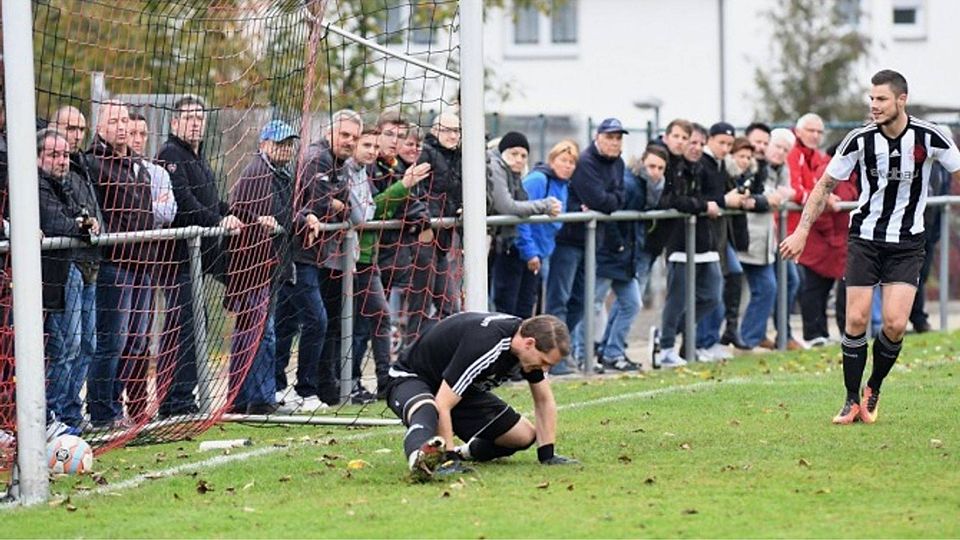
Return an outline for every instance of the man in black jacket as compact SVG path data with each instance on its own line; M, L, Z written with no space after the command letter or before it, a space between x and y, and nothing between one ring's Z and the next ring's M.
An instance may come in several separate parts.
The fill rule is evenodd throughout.
M151 242L136 242L104 247L101 251L102 258L97 279L96 351L87 376L87 402L91 423L96 427L129 427L129 422L124 418L117 381L120 360L138 314L132 307L135 295L151 288L150 274L156 262L156 244ZM120 233L153 230L155 225L149 175L128 147L129 112L126 106L117 101L108 101L101 105L97 117L96 136L86 158L104 219L102 227L106 233Z
M169 138L158 153L157 162L168 170L178 207L173 228L192 226L211 227L221 226L229 230L237 230L242 224L235 216L230 215L227 203L221 200L216 177L209 165L203 150L203 141L206 119L205 105L201 99L187 94L174 104ZM173 242L173 265L163 285L169 310L166 318L158 369L158 392L163 397L159 410L160 417L198 413L198 409L193 392L197 384L197 363L194 331L194 310L203 306L193 306L192 281L190 270L190 256L187 239ZM222 255L219 238L209 237L201 241L203 272L222 279Z
M347 219L349 189L341 173L345 161L352 156L362 129L363 121L355 111L345 109L334 112L322 139L311 144L297 170L299 181L293 200L294 218L293 259L295 267L295 280L284 284L279 291L276 318L276 387L286 408L311 412L339 402L338 374L339 358L339 317L341 297L340 280L342 274L335 260L344 230L321 231L321 223L340 223ZM296 396L288 395L286 370L290 357L292 340L300 332L297 374L295 385Z
M441 319L459 311L459 296L448 256L453 243L454 229L442 228L436 231L434 239L427 230L423 231L419 242L413 248L414 268L407 326L404 338L407 345L415 340L423 330L424 319ZM425 202L431 218L459 216L462 210L462 179L460 137L460 118L455 113L445 112L437 117L430 132L425 138L418 163L427 163L431 165L432 175L420 184L421 199ZM436 310L431 316L431 304Z
M79 215L68 177L70 164L69 147L66 139L56 130L46 129L37 133L40 217L41 230L46 237L87 237L99 233L99 223L95 217ZM75 362L68 362L65 349L64 334L66 294L65 290L74 255L72 248L42 251L43 305L45 312L45 330L48 335L46 346L47 409L59 419L63 419L66 406L70 401L71 372L76 368ZM79 419L74 419L68 425L79 429Z
M719 263L718 242L711 220L717 218L725 206L723 186L720 168L722 163L712 156L705 153L697 163L671 157L659 206L665 209L675 209L681 212L698 215L696 227L696 240L694 260L688 262L686 254L686 228L680 220L670 228L665 250L667 265L667 293L662 318L660 341L661 352L654 360L655 365L666 368L680 367L688 363L674 349L676 336L684 320L685 308L686 264L692 263L696 265L696 317L698 322L720 304L722 276ZM720 123L711 128L711 134L734 131L728 124ZM687 340L696 336L685 336Z
M628 133L616 118L607 118L599 125L592 144L588 145L582 152L570 182L566 211L573 212L588 210L610 213L622 209L625 201L624 174L625 164L620 156L623 143L623 135ZM547 280L546 312L557 317L576 333L576 326L581 322L585 302L583 284L585 223L565 223L556 237L556 247L550 259L550 269ZM572 373L571 368L562 362L552 369L551 374L560 375ZM602 245L604 239L603 228L597 228L597 245ZM582 333L574 338L582 341Z

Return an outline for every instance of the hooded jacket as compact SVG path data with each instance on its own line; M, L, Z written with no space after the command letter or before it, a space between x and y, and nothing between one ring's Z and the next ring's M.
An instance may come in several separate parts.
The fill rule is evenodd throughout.
M527 217L539 214L545 214L550 210L552 199L544 198L529 200L519 173L515 173L503 159L500 152L496 149L492 149L487 152L486 161L487 183L487 205L490 213L500 215L512 215L520 217ZM517 235L517 227L512 225L492 227L492 232L495 247L498 252L503 252L514 246Z
M425 203L432 218L457 216L462 208L462 169L460 148L449 149L442 146L434 134L428 133L424 139L420 156L417 163L431 163L431 175L418 184L418 194ZM437 246L444 250L450 249L454 232L449 228L437 229L436 240Z
M691 163L680 157L671 159L672 167L668 166L668 173L665 177L664 190L658 206L663 209L673 209L690 214L697 214L695 254L702 255L717 251L718 240L713 220L702 214L707 210L708 202L712 201L718 204L722 210L725 206L724 201L723 182L720 176L717 161L705 153L698 163ZM668 236L665 242L665 248L668 259L672 256L674 260L681 259L685 262L686 242L685 219L674 219L672 225L667 228Z
M64 237L89 238L88 232L83 230L75 219L72 198L65 183L70 182L69 178L56 178L42 170L38 170L39 182L38 190L40 214L40 227L45 237ZM49 310L63 310L65 302L65 287L71 262L72 249L63 249L43 250L41 254L42 290L43 308Z

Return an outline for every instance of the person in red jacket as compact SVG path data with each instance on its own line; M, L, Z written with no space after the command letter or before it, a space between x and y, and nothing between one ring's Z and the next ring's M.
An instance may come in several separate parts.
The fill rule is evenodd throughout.
M837 201L855 201L859 196L854 172L853 181L840 183L828 199L826 210L814 223L809 234L807 247L798 260L802 277L799 297L803 327L803 339L810 346L820 346L828 343L829 333L826 312L828 298L831 290L837 283L836 308L838 330L842 333L844 328L845 292L843 277L846 263L847 243L850 215L838 209ZM825 163L816 174L822 174ZM833 153L828 150L827 158Z

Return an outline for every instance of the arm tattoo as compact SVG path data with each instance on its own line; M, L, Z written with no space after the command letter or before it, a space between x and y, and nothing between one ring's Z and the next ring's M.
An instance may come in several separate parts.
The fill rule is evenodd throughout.
M809 231L813 224L821 214L826 204L827 198L835 189L837 181L829 176L825 175L816 184L804 208L801 220L800 225L804 230Z

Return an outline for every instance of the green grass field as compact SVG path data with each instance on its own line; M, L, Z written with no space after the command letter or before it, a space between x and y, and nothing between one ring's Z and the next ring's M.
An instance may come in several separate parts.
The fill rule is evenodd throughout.
M878 424L841 427L829 423L844 398L838 348L769 356L748 355L722 366L705 364L681 372L555 383L561 413L558 451L582 460L580 467L541 467L532 450L500 462L477 465L475 474L423 486L406 482L400 428L257 427L229 425L213 429L201 439L252 437L257 444L219 457L230 461L217 465L206 462L216 455L197 452L198 441L130 448L109 453L96 461L101 485L92 478L58 478L52 486L56 500L42 507L1 511L0 537L861 537L960 537L960 392L960 333L908 336L900 362L885 384ZM519 385L498 392L522 410L530 410L528 391ZM349 469L350 460L364 460L363 468Z

